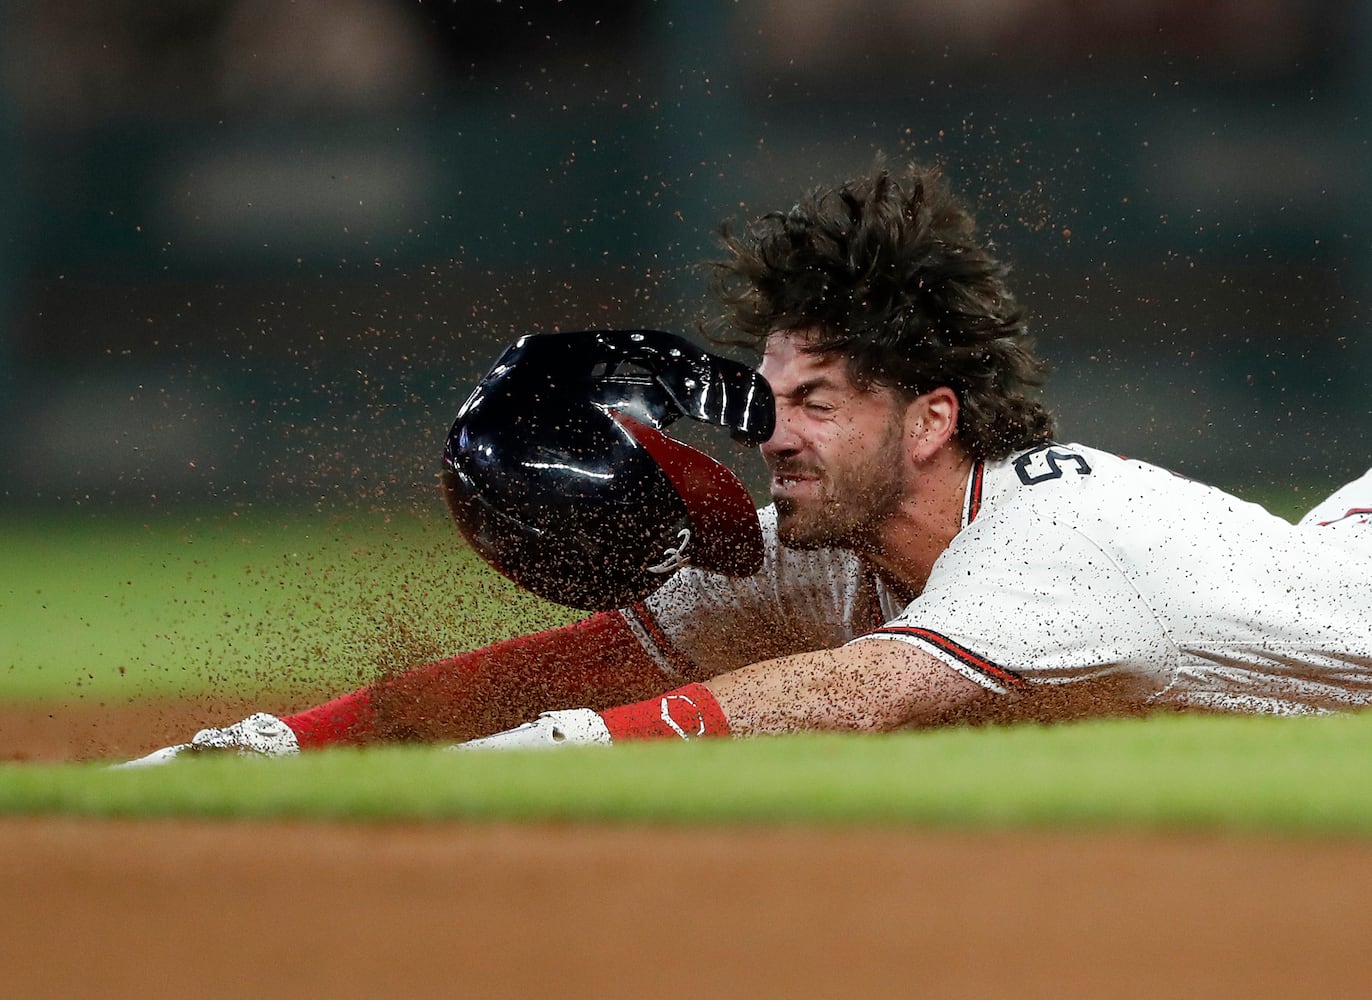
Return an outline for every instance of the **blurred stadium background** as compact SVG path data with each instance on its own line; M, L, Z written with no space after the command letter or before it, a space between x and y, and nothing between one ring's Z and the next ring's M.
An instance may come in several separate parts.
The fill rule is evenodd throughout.
M690 332L709 308L704 271L718 221L785 206L798 190L869 166L875 154L942 161L1014 264L1044 352L1059 370L1049 393L1068 439L1088 441L1227 485L1277 490L1343 479L1367 466L1372 347L1363 319L1372 277L1368 129L1372 108L1372 7L1352 0L831 0L525 0L14 0L0 7L0 205L9 224L0 251L0 501L14 510L288 503L428 504L445 430L471 384L506 341L527 330L634 324Z

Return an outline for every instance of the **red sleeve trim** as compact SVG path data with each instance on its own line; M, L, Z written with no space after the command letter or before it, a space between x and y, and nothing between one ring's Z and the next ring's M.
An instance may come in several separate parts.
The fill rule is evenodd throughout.
M1012 687L1028 687L1029 683L1022 675L993 663L975 652L932 630L918 627L892 625L877 629L872 635L912 636L926 642L952 657L960 663L1000 684Z

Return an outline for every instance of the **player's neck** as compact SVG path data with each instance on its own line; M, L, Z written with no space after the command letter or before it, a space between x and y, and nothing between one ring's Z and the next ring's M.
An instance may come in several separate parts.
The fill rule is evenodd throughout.
M913 477L907 496L896 511L883 524L862 554L888 582L911 599L922 591L934 563L961 529L966 487L973 461L958 448L943 449Z

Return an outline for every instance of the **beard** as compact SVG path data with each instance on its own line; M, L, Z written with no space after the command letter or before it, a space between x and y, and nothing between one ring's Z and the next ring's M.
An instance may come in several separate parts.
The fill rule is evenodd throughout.
M819 487L815 496L775 498L780 543L788 547L798 549L840 548L861 551L874 547L878 528L898 510L906 489L904 474L903 426L894 420L887 428L882 440L873 451L857 460L829 466L781 461L774 466L773 473L818 476Z

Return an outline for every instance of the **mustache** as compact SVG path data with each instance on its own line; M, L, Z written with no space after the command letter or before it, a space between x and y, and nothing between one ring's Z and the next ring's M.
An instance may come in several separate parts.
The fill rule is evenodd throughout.
M812 463L797 461L780 460L768 463L770 470L774 476L809 476L822 477L825 473L824 467Z

